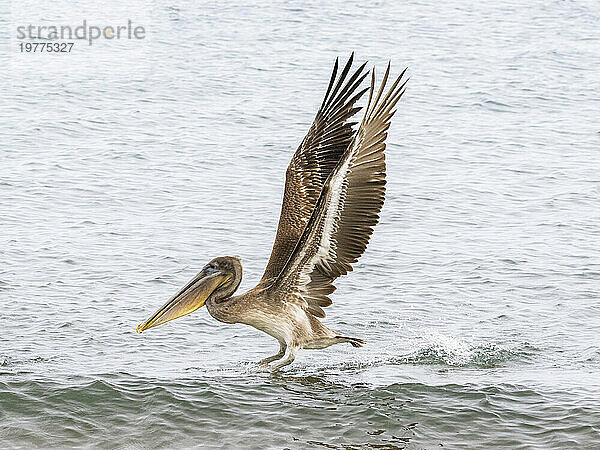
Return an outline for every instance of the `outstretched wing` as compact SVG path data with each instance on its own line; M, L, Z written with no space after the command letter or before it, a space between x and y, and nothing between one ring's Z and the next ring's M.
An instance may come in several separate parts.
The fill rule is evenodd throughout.
M271 255L261 281L266 282L279 274L291 255L310 218L323 186L328 177L352 141L355 132L352 126L356 124L347 120L360 110L353 105L368 89L358 90L368 72L363 73L366 63L359 67L352 75L348 77L353 61L353 53L337 79L338 60L336 60L325 98L307 134L296 151L287 169L284 196L278 228Z
M329 306L332 302L327 296L334 291L333 280L353 270L351 264L357 261L366 248L384 201L385 187L385 142L395 106L404 92L406 81L401 84L406 68L383 97L390 69L389 65L374 100L375 75L373 70L369 100L364 118L352 143L326 181L310 219L289 260L269 289L279 290L288 301L298 302L308 311L318 317L326 317L322 307Z

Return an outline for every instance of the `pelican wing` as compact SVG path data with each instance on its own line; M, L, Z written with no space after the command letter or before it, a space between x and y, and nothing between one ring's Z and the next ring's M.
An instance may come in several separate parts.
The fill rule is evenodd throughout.
M338 277L352 270L352 265L364 252L376 224L384 201L385 187L385 142L391 119L395 112L394 108L404 92L406 81L400 83L405 73L406 68L383 96L390 69L389 64L381 85L374 99L375 76L373 70L369 99L364 118L351 145L341 158L324 185L309 221L290 258L278 277L269 288L285 293L286 301L298 302L308 311L318 317L326 317L322 307L332 305L328 295L334 291L333 281Z
M284 195L278 229L270 258L264 273L262 280L267 281L279 275L292 253L310 218L323 186L329 175L351 143L354 133L352 126L357 123L347 121L362 108L354 108L355 103L368 89L358 90L368 72L363 73L366 63L361 66L349 77L349 74L353 61L353 53L337 78L338 60L336 60L325 98L307 134L296 151L287 169Z

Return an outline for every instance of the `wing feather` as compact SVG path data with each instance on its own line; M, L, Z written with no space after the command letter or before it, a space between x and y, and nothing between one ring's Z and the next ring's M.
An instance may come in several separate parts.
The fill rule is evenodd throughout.
M369 98L364 118L352 143L326 181L306 227L287 263L268 289L279 290L289 295L280 296L299 303L316 317L325 317L322 307L332 305L328 295L335 290L333 282L336 278L353 270L352 265L364 253L384 202L386 169L384 150L391 119L395 112L394 108L404 92L407 80L400 83L406 72L406 68L384 95L390 69L389 63L378 91L375 94L375 74L373 69Z
M352 127L356 124L348 120L362 108L353 107L355 103L368 89L359 89L368 73L364 71L366 63L362 65L349 76L353 60L353 53L338 77L338 60L336 59L325 97L307 134L296 151L287 169L284 194L278 229L270 258L261 281L267 283L279 274L291 255L310 218L323 186L328 177L352 141L355 132Z

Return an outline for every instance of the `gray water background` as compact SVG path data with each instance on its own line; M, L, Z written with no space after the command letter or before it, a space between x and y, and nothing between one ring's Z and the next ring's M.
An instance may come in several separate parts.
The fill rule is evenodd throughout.
M600 99L600 10L597 1L472 2L283 2L234 4L210 2L15 2L1 2L0 213L0 440L3 447L62 446L137 448L194 446L252 448L587 448L600 447ZM408 65L412 76L387 139L388 189L383 215L368 249L352 274L340 280L325 322L337 331L369 341L362 350L340 346L321 351L303 351L288 370L275 376L257 371L252 363L277 350L276 341L250 328L217 323L203 310L138 336L134 328L213 257L240 255L245 271L241 290L255 285L269 256L279 214L285 168L321 102L335 56L345 58L353 51L382 70L390 57L395 75ZM20 54L17 25L79 25L83 19L94 25L122 25L131 19L148 30L145 40L76 42L72 54Z

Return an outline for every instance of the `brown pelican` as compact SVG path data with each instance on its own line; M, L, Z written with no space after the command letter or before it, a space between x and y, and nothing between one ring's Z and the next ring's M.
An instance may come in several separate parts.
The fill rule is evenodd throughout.
M326 317L323 308L332 304L329 295L335 291L333 280L353 270L352 266L364 252L384 202L386 170L384 152L387 133L397 103L404 93L406 81L402 82L406 68L386 91L390 67L389 63L379 88L375 90L375 70L371 71L370 87L359 89L369 72L365 70L366 62L349 76L353 60L353 54L337 78L338 62L337 58L324 99L308 132L293 156L286 172L285 190L278 229L270 258L261 280L254 288L241 295L233 296L242 279L242 266L239 258L226 256L213 259L198 274L151 317L136 328L141 332L192 312L205 305L212 316L221 322L247 324L274 337L280 344L280 352L259 362L264 365L280 360L271 367L276 370L293 362L298 349L322 349L338 343L348 343L357 348L366 343L358 338L343 336L324 325L319 319ZM364 116L357 130L353 127L357 123L348 121L362 108L353 106L367 90L369 94Z

